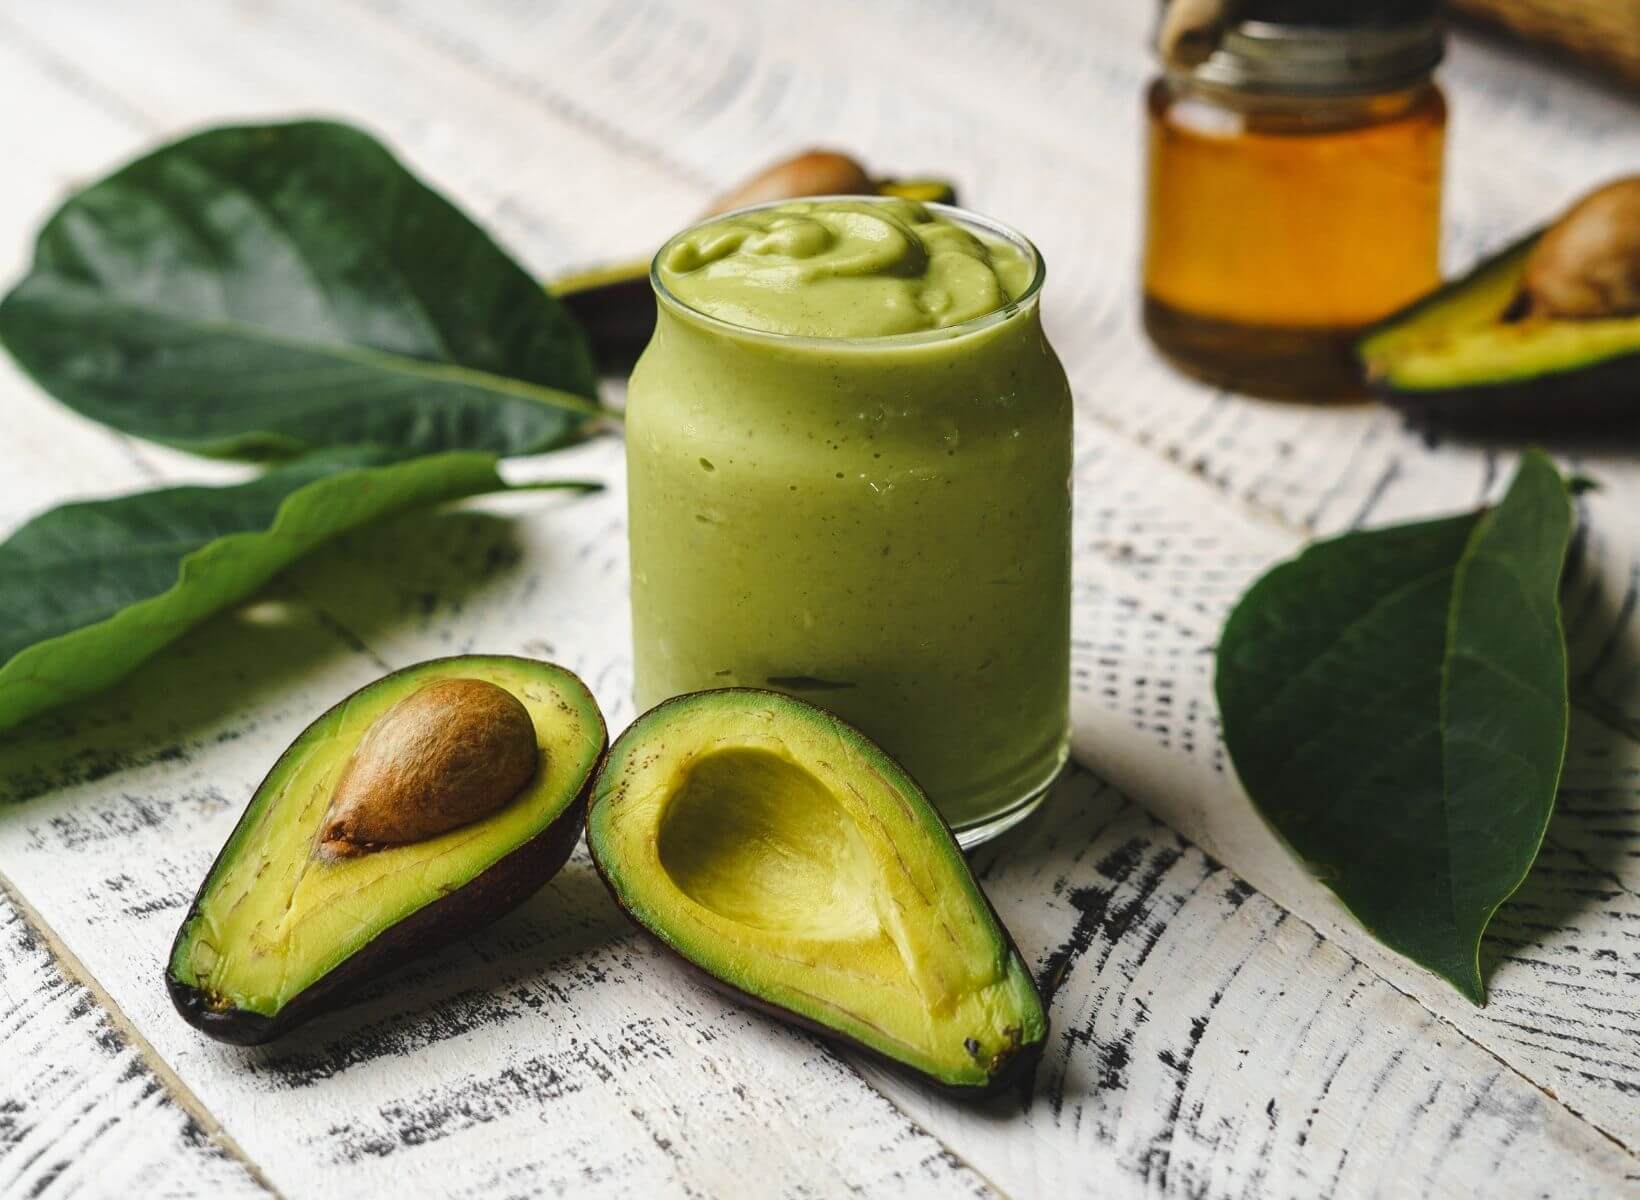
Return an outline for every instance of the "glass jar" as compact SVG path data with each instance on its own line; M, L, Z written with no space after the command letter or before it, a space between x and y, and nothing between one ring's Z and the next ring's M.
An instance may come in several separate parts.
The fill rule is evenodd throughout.
M1033 808L1066 760L1068 738L1071 398L1065 374L1043 333L1037 305L1045 271L1034 247L1017 233L963 211L930 204L945 218L1013 242L1028 254L1035 278L1013 304L948 328L864 338L803 337L752 330L691 309L668 291L658 267L650 272L658 306L657 330L631 376L626 422L636 699L641 710L679 692L753 685L788 692L826 707L866 732L910 770L967 845L1002 831Z
M1388 25L1299 25L1247 20L1231 27L1206 59L1190 67L1171 66L1148 90L1149 184L1144 270L1144 321L1149 337L1177 366L1212 383L1260 395L1324 398L1357 394L1362 386L1352 347L1363 329L1439 283L1439 240L1446 103L1429 76L1442 51L1434 18L1402 14Z

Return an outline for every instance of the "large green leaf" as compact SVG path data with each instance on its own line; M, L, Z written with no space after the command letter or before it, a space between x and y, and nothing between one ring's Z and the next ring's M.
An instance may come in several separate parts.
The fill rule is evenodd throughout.
M1537 853L1550 815L1565 748L1568 714L1565 648L1557 592L1573 521L1565 482L1546 456L1529 451L1501 504L1481 513L1348 535L1313 545L1256 582L1225 625L1218 651L1216 686L1227 745L1238 773L1259 811L1369 930L1390 946L1450 981L1475 1003L1485 1002L1478 942L1495 909L1520 885Z
M326 540L390 514L435 502L503 489L493 454L454 452L394 463L386 450L356 448L311 456L238 486L181 487L57 507L30 521L0 546L0 728L109 686L203 618L251 595L272 576Z
M413 176L379 142L343 124L307 123L216 128L161 148L70 197L40 233L31 271L0 305L0 339L43 388L85 416L133 434L205 454L271 458L341 444L379 444L419 453L465 448L509 455L545 450L572 440L597 413L595 372L586 339L565 309L460 211Z

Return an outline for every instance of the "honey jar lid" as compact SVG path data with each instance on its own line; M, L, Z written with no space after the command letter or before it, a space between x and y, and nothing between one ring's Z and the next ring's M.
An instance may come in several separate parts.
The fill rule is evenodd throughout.
M1443 34L1436 0L1171 0L1163 17L1158 42L1166 67L1196 82L1239 91L1295 95L1371 94L1410 85L1428 76L1443 56Z
M1235 20L1265 22L1286 25L1333 27L1369 27L1405 24L1431 20L1437 15L1437 0L1242 0L1230 6Z

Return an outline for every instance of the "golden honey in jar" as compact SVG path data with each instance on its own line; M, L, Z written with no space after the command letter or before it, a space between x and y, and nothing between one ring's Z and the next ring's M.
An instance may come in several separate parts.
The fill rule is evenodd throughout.
M1144 320L1149 337L1170 360L1194 376L1251 394L1321 399L1356 394L1361 383L1351 347L1364 328L1437 285L1445 102L1431 75L1442 54L1441 34L1431 4L1408 0L1331 4L1318 0L1249 0L1235 7L1233 21L1211 29L1211 44L1182 55L1163 31L1164 72L1148 89L1149 186L1144 264ZM1174 0L1198 11L1215 4Z

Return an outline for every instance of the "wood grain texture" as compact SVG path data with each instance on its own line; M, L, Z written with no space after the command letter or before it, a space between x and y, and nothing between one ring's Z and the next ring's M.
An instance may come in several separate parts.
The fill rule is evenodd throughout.
M209 1195L226 1199L267 1195L255 1177L174 1100L160 1079L86 985L68 976L42 936L4 890L0 890L0 1044L4 1049L0 1073L0 1195L21 1197L111 1195L169 1197Z
M1489 1195L1618 1195L1640 1184L1640 1164L1501 1060L1471 1042L1409 996L1104 784L1080 773L1063 785L1041 818L975 855L976 869L1054 999L1052 1040L1030 1097L977 1113L888 1076L872 1076L895 1101L1012 1195L1052 1195L1069 1180L1084 1195L1144 1194L1219 1198L1294 1195L1472 1196L1477 1163L1508 1163L1508 1181L1487 1182Z
M1541 865L1488 939L1495 999L1478 1013L1365 938L1253 819L1225 766L1209 690L1213 634L1241 587L1308 534L1476 503L1502 484L1512 449L1446 444L1373 407L1269 406L1197 388L1155 362L1134 320L1140 162L1138 115L1148 6L787 0L559 5L382 0L195 6L185 16L75 0L23 0L0 15L0 101L51 119L0 123L0 152L19 167L0 202L0 255L15 254L55 192L154 139L212 120L324 110L373 127L543 273L645 251L717 189L784 150L819 141L858 150L879 171L949 173L971 203L1028 229L1051 263L1046 318L1078 392L1076 690L1077 756L1182 832L1182 837L1086 775L1070 781L1038 820L979 857L988 890L1053 996L1054 1041L1030 1104L967 1111L844 1061L705 992L630 936L579 856L551 887L494 930L404 972L291 1042L257 1052L203 1044L166 1008L158 964L188 896L265 766L316 711L377 673L431 655L483 649L554 657L589 679L617 731L630 718L620 446L609 440L512 470L604 477L611 491L585 500L508 497L354 536L289 575L261 602L211 623L115 692L0 743L0 864L225 1128L290 1195L382 1194L409 1177L446 1193L626 1194L1461 1195L1479 1179L1498 1196L1639 1192L1635 991L1640 982L1640 767L1633 470L1620 446L1556 446L1566 461L1599 476L1566 598L1580 715L1566 787ZM1447 70L1456 105L1450 203L1455 264L1540 219L1592 179L1640 158L1640 123L1607 97L1461 42ZM68 415L0 366L0 529L67 495L241 472L111 436ZM66 1037L57 1053L72 1073L99 1079L95 1036ZM112 1090L59 1136L72 1141L132 1106Z

